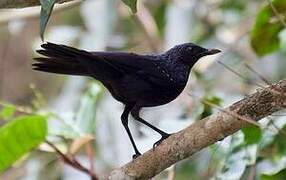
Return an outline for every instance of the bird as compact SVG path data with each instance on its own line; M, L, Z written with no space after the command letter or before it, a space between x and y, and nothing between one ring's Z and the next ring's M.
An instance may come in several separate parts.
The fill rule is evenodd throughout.
M42 43L41 49L35 51L42 56L34 57L35 63L32 64L34 70L52 73L71 75L87 76L95 79L102 83L115 99L124 104L124 109L121 115L121 121L126 131L135 152L133 159L137 158L141 154L136 145L128 126L129 118L129 114L136 120L152 129L161 135L160 139L154 143L153 148L154 148L171 135L154 126L139 116L141 108L158 106L166 104L177 98L181 93L187 84L191 70L195 63L202 57L219 53L220 49L208 49L192 43L185 43L177 45L163 53L150 55L146 54L139 54L128 52L87 51L64 45L56 44L50 42Z

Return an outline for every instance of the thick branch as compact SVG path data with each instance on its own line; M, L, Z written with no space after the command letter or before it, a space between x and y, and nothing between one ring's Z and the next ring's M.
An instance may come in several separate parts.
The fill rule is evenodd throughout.
M1 0L0 3L0 8L21 8L35 6L40 5L40 0ZM56 3L62 3L70 1L73 1L71 0L56 0Z
M171 136L160 144L160 145L153 150L150 150L131 162L130 162L122 167L114 170L110 173L108 179L112 180L135 179L148 179L156 175L173 164L194 154L204 148L211 145L227 136L236 132L244 126L249 125L246 121L239 120L232 116L224 112L219 112L194 123L185 129ZM259 90L255 93L237 102L225 109L226 110L244 117L250 119L257 121L273 113L286 108L286 80L282 80L276 84L274 84L264 89Z

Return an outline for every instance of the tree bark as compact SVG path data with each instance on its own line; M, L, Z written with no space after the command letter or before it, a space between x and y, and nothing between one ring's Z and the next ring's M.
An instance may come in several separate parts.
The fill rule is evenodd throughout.
M234 113L245 118L257 121L272 114L280 110L285 109L286 105L286 80L281 80L281 81L263 89L257 90L257 92L239 101L224 109L226 112L221 111L194 123L188 127L174 134L164 141L157 147L148 151L141 156L120 168L114 170L106 177L104 179L116 180L137 179L150 179L173 164L190 156L204 148L209 146L222 139L240 130L241 128L250 124L233 116Z
M21 8L35 6L40 5L40 0L0 0L0 8ZM70 1L74 1L72 0L56 0L56 3L62 3Z

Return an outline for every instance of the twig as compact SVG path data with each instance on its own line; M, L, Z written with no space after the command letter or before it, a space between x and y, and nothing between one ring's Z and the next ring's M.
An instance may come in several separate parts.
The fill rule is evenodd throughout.
M248 35L250 32L253 24L254 16L251 15L251 16L244 18L247 19L243 21L236 27L240 27L234 32L235 37L234 37L233 41L229 42L224 40L224 38L219 38L218 41L223 45L226 47L225 51L235 52L236 53L243 57L244 57L244 59L254 60L256 59L256 55L247 47L244 46L246 45L240 45L239 43L243 37Z
M62 160L67 164L87 174L91 177L92 180L98 180L98 177L91 171L85 167L80 164L74 157L71 157L71 158L66 155L59 150L55 145L47 140L45 142L53 149L57 152Z
M38 0L1 0L0 3L0 8L21 8L35 6L40 5L40 1ZM70 1L74 1L72 0L56 0L56 3L61 3Z
M222 65L229 70L235 74L243 79L247 80L247 78L243 76L239 73L237 72L233 69L220 61L217 62ZM267 84L270 85L270 82L265 78L257 72L252 68L249 66L248 66L249 67L248 69L252 71L255 74L259 76L259 78ZM274 88L269 90L279 95L281 95L285 97L286 97L286 93L280 92ZM250 83L248 84L253 84L258 86L259 87L263 88L265 87L257 83Z
M245 80L246 80L248 79L230 67L220 61L217 62L222 65L229 70L241 78ZM270 85L270 82L256 71L251 67L250 68L249 64L247 68L252 72L255 74L263 81L268 85ZM274 93L275 93L279 95L279 94L284 96L285 97L286 97L286 93L279 92L279 90L277 91L274 87L273 89L269 89ZM258 86L259 87L263 88L265 87L257 83L250 83L248 84L253 84Z
M284 116L282 117L286 116L286 114L273 114L270 116L274 116L275 117L276 116L281 117Z
M270 119L270 124L273 125L273 126L277 131L285 136L286 136L286 132L282 129L277 126L274 122L272 118L268 117L269 121Z
M20 113L29 114L36 114L34 113L33 112L30 108L21 106L14 106L16 111ZM10 104L2 102L1 100L0 102L0 106L6 107L4 106L9 106Z
M244 63L245 67L255 74L264 82L268 85L272 84L271 83L271 82L266 79L266 78L256 71L256 70L246 63Z
M252 165L251 164L250 168L249 177L248 175L247 180L255 180L256 172L256 163Z
M217 109L223 112L227 113L232 116L241 120L243 120L256 126L260 128L261 129L267 129L271 131L272 129L267 126L263 127L258 123L252 120L239 115L237 113L233 113L229 111L224 110L224 109L217 105L212 103L211 102L201 98L197 97L201 102ZM276 126L276 128L279 132L281 130ZM191 96L195 97L197 96L192 95ZM274 91L273 93L275 93ZM270 118L269 116L268 118Z
M211 175L211 164L214 159L214 156L218 149L220 145L219 143L221 142L217 143L217 148L216 146L214 150L211 154L211 156L209 161L208 161L207 176L208 177L212 176Z
M1 12L0 15L0 25L2 25L12 20L25 19L30 19L39 17L40 12L40 8L38 7L32 7L34 8L24 9L20 10L22 11L16 10L8 10L5 12ZM54 11L53 9L53 14L72 8L79 5L81 2L81 0L74 0L73 2L62 4L55 6ZM37 2L39 2L38 0Z
M274 5L271 0L267 0L271 8L275 15L284 27L285 29L286 27L286 22L284 21L284 17L281 16L278 11Z
M219 106L209 101L198 97L194 95L189 93L190 96L198 98L201 102L205 104L215 108L221 111L222 112L223 112L236 118L240 120L242 120L256 126L261 128L262 129L263 129L260 124L253 120L245 117L233 112L226 110Z
M175 164L173 165L169 168L167 180L175 180L175 176L176 172L175 173L176 169L176 165Z
M271 85L271 83L264 77L259 73L252 68L252 67L245 63L245 65L249 70L255 74L263 81L268 85ZM286 93L282 93L278 91L275 89L276 88L270 90L274 93L280 94L282 95L286 97Z
M229 66L220 61L217 61L218 63L227 69L232 72L236 75L245 80L246 80L247 83L248 81L248 79L233 69ZM253 84L259 87L263 88L265 87L257 83L250 83Z
M147 8L145 7L143 3L141 3L139 7L140 8L136 14L132 16L134 20L141 28L146 38L148 43L149 43L150 47L154 52L158 52L160 48L160 41L158 38L158 29L154 19Z
M0 99L3 99L4 98L4 94L5 80L5 64L6 66L5 62L8 54L8 51L10 47L11 40L9 38L8 41L4 49L3 48L3 53L0 60L1 61L0 68L0 74L1 72L0 77Z
M85 146L87 156L88 156L90 164L90 173L91 171L94 175L95 174L95 170L94 161L93 157L94 157L92 142L93 141L89 141Z

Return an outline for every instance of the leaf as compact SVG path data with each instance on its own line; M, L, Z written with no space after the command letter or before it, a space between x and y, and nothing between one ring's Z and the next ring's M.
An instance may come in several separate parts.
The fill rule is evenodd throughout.
M136 13L137 11L137 0L122 0L124 4L127 4L125 5L129 6L133 13Z
M254 144L259 142L262 136L262 132L260 128L255 126L248 126L250 127L246 127L242 128L242 131L244 135L244 141L246 145Z
M42 142L44 141L47 133L47 121L46 123L47 118L44 116L34 115L29 116L21 116L6 124L0 128L0 167L0 172L6 169L32 149L38 146Z
M41 5L40 20L40 35L42 40L44 40L44 34L46 27L47 24L49 19L55 3L55 0L40 0Z
M210 95L203 97L203 101L205 101L216 105L220 105L220 104L222 100L218 97L213 95L209 96ZM205 104L204 105L204 109L201 115L200 119L201 119L210 115L213 113L213 107L209 106L211 105Z
M155 12L151 12L153 15L154 19L156 23L161 37L165 36L164 35L164 30L166 22L166 18L167 18L165 15L167 10L168 4L168 2L166 1L162 1L154 11Z
M274 140L273 145L275 146L277 153L276 151L276 155L279 155L284 156L286 152L286 143L285 139L286 125L284 125L284 126L280 131L282 132L278 133L274 138ZM282 133L283 130L284 133Z
M81 100L79 109L76 115L75 127L77 127L77 130L82 134L94 134L95 129L96 113L96 109L97 101L102 91L101 87L96 82L92 82L90 86L86 93L84 95Z
M191 160L187 160L178 165L176 165L176 171L174 180L175 179L185 180L190 179L197 179L196 173L197 169L197 161Z
M75 121L74 119L70 120L66 120L63 118L56 115L54 116L57 120L57 118L61 119L63 123L59 126L56 127L58 128L50 128L48 133L57 136L62 136L68 139L75 139L79 138L84 135L89 134L94 134L95 132L96 118L96 112L97 114L96 108L98 101L97 101L102 93L103 92L101 86L95 81L93 81L90 85L86 92L84 94L80 101L79 107L75 117Z
M283 169L278 172L274 174L268 175L269 174L265 174L261 175L261 180L285 180L286 174L286 168Z
M229 0L225 0L221 2L220 7L221 9L226 11L228 10L239 11L243 11L248 4L247 5L247 1L243 0L237 1Z
M281 52L285 54L286 50L286 28L282 30L279 34L280 44ZM277 69L280 75L281 72L281 75L280 76L283 74L284 70L284 68L280 73L280 70L278 69ZM284 65L283 63L281 68L283 68L286 66ZM280 68L280 63L279 66Z
M0 118L4 118L2 119L6 120L12 117L14 114L16 110L16 107L10 104L8 105L6 105L1 109L0 114Z
M269 4L267 4L267 5L260 9L260 10L256 18L255 23L252 29L251 36L251 45L257 55L262 56L273 52L279 49L280 46L279 33L284 27L283 25L276 16ZM284 16L285 18L286 6L286 1L284 0L273 0L272 2L274 7L277 9L278 13L283 14L284 12Z
M240 179L241 177L244 173L246 169L246 167L250 165L255 163L257 156L257 151L258 147L256 144L252 145L245 146L244 143L243 133L240 131L231 136L231 140L227 151L226 152L227 154L221 160L220 165L221 163L221 167L219 170L216 174L216 178L214 179Z
M263 133L262 141L259 143L261 148L261 152L260 153L261 157L266 158L277 160L282 158L285 156L286 152L286 143L285 139L286 125L284 125L279 131L278 133L270 132L267 131Z

